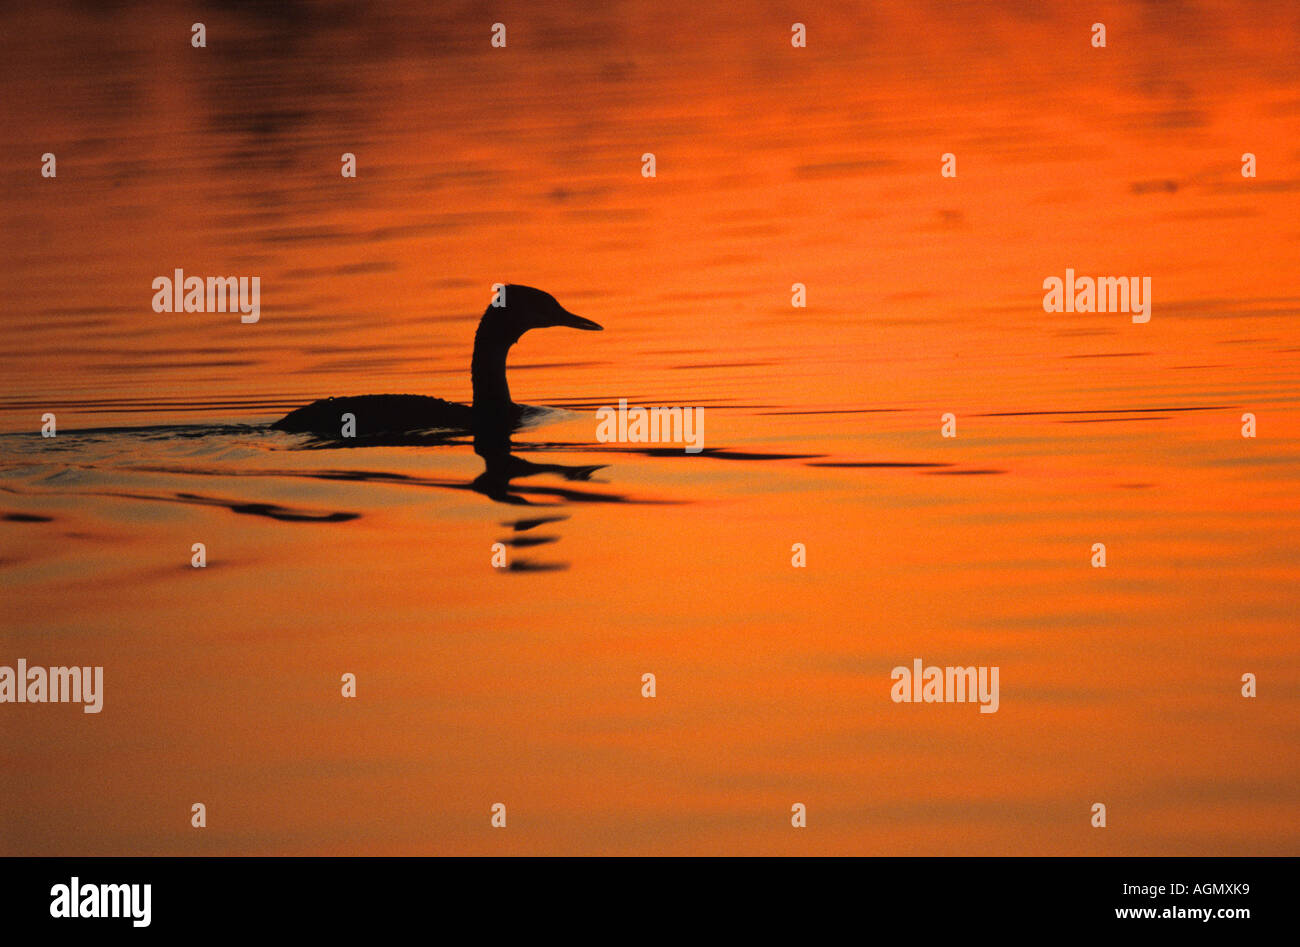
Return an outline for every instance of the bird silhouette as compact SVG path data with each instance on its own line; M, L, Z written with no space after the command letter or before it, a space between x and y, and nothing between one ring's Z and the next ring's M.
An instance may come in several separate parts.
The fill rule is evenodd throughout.
M270 426L278 430L338 437L343 424L342 414L354 415L357 435L394 435L427 430L474 432L477 439L505 436L528 416L529 408L512 402L506 376L506 361L509 350L530 329L561 326L597 332L603 326L565 310L551 294L532 287L509 284L496 302L487 306L476 331L471 366L473 405L464 405L429 396L405 394L368 395L324 398L294 410Z

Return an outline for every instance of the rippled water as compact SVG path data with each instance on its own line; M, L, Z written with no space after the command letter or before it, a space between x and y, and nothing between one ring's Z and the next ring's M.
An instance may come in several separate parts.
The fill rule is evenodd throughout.
M71 3L9 13L4 72L4 370L0 389L0 576L4 576L2 663L104 665L105 710L6 704L0 716L0 849L9 854L408 853L1295 854L1296 840L1300 410L1296 279L1300 16L1292 5L1128 4L1081 15L1064 5L846 5L808 13L809 48L792 50L785 7L507 5L495 12L239 3L178 18L163 5L125 4L97 14ZM469 437L345 449L263 427L289 408L326 395L413 391L467 402L473 329L496 281L541 286L606 331L536 330L513 350L509 379L515 400L561 408L515 437L514 456L543 469L490 485ZM260 276L263 314L254 326L228 314L154 314L150 281L179 267L192 274ZM705 407L705 452L596 442L596 408L629 403ZM928 663L1001 667L1000 710L890 702L891 668ZM1152 318L1042 311L1043 278L1078 273L1152 277ZM489 805L508 804L509 829L488 828ZM189 22L204 18L209 47L189 47ZM508 49L488 47L492 21L508 23ZM1087 44L1094 18L1110 29L1105 51ZM808 831L789 829L792 803L808 805ZM208 829L189 828L191 803L208 805ZM1088 825L1093 802L1109 806L1105 832ZM339 696L341 674L357 674L358 698ZM357 179L339 176L342 152L357 155ZM1259 675L1259 697L1239 696L1245 672ZM190 568L192 543L207 545L208 568ZM58 178L39 177L45 151L57 154ZM1258 155L1259 177L1240 176L1245 151ZM37 435L44 413L57 415L57 438ZM808 307L790 307L794 282L807 284ZM1093 543L1107 544L1107 568L1090 567ZM958 156L955 180L937 173L946 152ZM657 675L657 698L639 696L644 672ZM641 177L642 153L656 153L657 177ZM807 546L807 568L791 568L792 544ZM512 568L490 566L499 541Z

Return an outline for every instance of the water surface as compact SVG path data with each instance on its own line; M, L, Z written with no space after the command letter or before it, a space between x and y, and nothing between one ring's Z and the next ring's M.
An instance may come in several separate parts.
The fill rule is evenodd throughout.
M1296 289L1300 16L1291 5L1108 5L1082 16L1065 4L831 6L808 15L810 47L791 49L786 7L507 4L493 12L225 3L180 16L162 5L124 4L102 13L60 3L11 13L4 44L3 365L0 384L1 663L104 665L105 710L7 704L0 716L0 849L8 854L698 853L1295 855L1300 416ZM375 447L322 446L262 427L291 407L328 395L410 391L467 401L473 329L496 281L539 285L607 331L529 333L510 357L514 398L565 409L516 437L516 456L555 468L486 492L470 440ZM1001 667L1001 709L891 703L889 670L913 660ZM704 453L596 442L595 409L618 402L705 407ZM262 317L152 312L150 281L180 266L189 274L261 276ZM1042 311L1043 278L1078 273L1152 277L1153 317ZM507 803L509 829L488 828L489 805ZM1108 48L1088 46L1091 21L1108 23ZM792 803L808 805L809 830L789 829ZM189 47L189 23L206 21L208 48ZM494 20L508 23L508 49L487 45ZM189 828L191 803L208 805L208 828ZM1239 696L1244 672L1259 675L1259 698ZM44 152L57 154L58 179L38 176ZM358 698L339 697L342 673L357 674ZM207 544L209 567L190 568L192 543ZM1111 813L1105 832L1088 825L1097 801ZM339 176L341 153L357 155L357 179ZM43 413L58 416L57 438L37 435ZM1107 569L1089 567L1094 542L1107 544ZM658 697L640 697L642 673L657 674ZM1245 151L1258 155L1259 177L1240 176ZM940 155L952 152L959 176L939 177ZM657 178L641 177L642 153L657 154ZM790 307L794 282L808 286L807 308ZM791 568L792 544L807 546L808 568ZM514 568L490 567L499 541Z

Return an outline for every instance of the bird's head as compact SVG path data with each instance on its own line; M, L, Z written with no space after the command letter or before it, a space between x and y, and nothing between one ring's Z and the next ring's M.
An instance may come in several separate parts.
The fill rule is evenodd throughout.
M523 334L531 329L562 326L591 331L601 330L602 326L590 320L569 312L550 294L532 287L511 284L505 286L502 293L503 305L489 305L483 316L481 327L490 329L508 345L513 345Z

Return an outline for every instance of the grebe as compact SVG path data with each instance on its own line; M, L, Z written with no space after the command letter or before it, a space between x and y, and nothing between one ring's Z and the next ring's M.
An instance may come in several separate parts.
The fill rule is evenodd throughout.
M473 400L472 407L422 395L367 395L321 399L294 410L270 426L275 429L291 432L339 436L343 413L355 416L357 434L389 434L431 429L465 430L483 433L509 431L517 425L525 413L525 407L512 403L506 377L506 360L509 349L530 329L561 326L591 331L601 330L603 326L565 310L552 295L529 286L505 285L503 306L488 305L476 330L471 369Z

